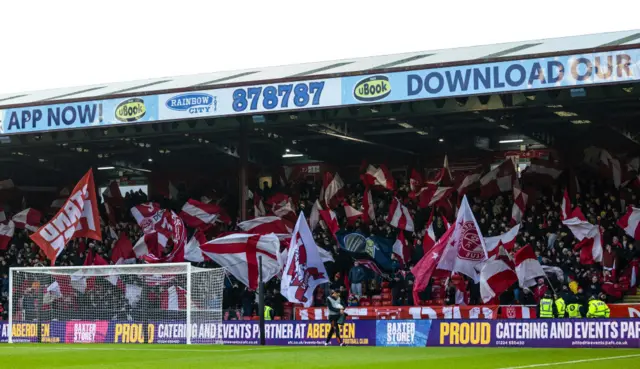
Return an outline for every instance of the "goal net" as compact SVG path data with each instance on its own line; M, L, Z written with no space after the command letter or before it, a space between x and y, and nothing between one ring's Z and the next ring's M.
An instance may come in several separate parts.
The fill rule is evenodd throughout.
M220 343L221 339L216 336L216 328L223 319L222 305L225 268L207 269L193 267L188 263L160 264L68 267L11 268L9 280L10 285L9 308L9 342L78 343Z

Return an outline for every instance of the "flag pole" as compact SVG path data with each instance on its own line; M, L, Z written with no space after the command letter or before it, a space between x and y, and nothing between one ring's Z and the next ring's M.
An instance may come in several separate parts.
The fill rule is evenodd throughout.
M265 325L264 306L265 308L264 293L263 271L262 264L262 255L258 255L259 269L259 286L258 290L259 296L259 303L258 310L260 321L259 319L260 337L260 345L265 346Z

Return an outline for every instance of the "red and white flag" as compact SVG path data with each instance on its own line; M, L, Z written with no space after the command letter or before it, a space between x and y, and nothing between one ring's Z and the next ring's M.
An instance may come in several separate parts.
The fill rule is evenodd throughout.
M399 231L397 238L394 244L392 249L394 254L400 263L402 265L406 265L410 256L411 251L405 238L404 231Z
M471 278L477 282L480 276L476 268L478 265L487 259L487 252L483 237L465 195L461 202L461 206L458 213L455 225L451 228L455 229L452 239L445 251L438 265L438 269L461 273Z
M375 208L373 202L371 189L368 186L365 190L363 198L364 219L365 224L376 223Z
M197 230L189 241L185 247L184 257L186 261L197 262L202 262L210 260L202 251L201 245L207 242L205 235L201 231Z
M168 242L168 238L164 234L156 232L152 232L154 233L145 234L139 239L133 247L133 252L137 258L142 258L148 255L153 255L158 256L162 255L163 250L166 246Z
M131 208L131 213L134 218L144 233L148 234L156 231L156 224L160 222L163 218L165 210L161 208L159 204L150 202L135 206L136 207Z
M515 182L517 177L514 163L511 159L507 159L480 179L481 193L482 197L487 198L499 195L500 193L512 191L514 182Z
M319 211L320 217L323 221L328 230L335 236L335 235L339 230L339 224L335 212L331 210L324 210L324 209Z
M437 185L429 183L421 189L417 196L419 200L419 206L422 208L437 206L442 205L445 201L449 199L451 195L456 189L452 187L438 187Z
M544 185L551 185L559 178L563 171L554 163L548 160L536 159L535 158L531 160L530 165L521 173L523 181L527 183L534 183Z
M262 217L266 216L266 211L264 203L261 197L256 193L253 198L254 204L254 217Z
M349 204L346 202L344 202L344 209L347 219L347 224L352 226L355 225L357 220L359 219L364 222L364 216L363 212L359 211L354 208Z
M479 182L482 177L481 173L472 173L465 177L460 185L457 190L459 198L460 197L464 196L468 191L478 188Z
M13 221L10 221L6 224L0 224L0 250L7 250L8 246L12 239L15 231L15 225Z
M317 286L330 282L329 281L326 270L322 261L316 245L303 213L301 213L294 229L291 240L291 244L288 251L287 260L282 276L280 288L280 292L289 302L302 304L306 307L310 307L313 303L313 294Z
M187 292L184 288L175 286L171 286L165 290L161 293L161 309L171 311L181 311L186 310L187 306L187 302L186 298Z
M371 165L369 165L365 174L364 175L364 181L366 186L378 186L388 190L394 190L395 188L394 180L389 170L385 165L380 165L379 169Z
M582 212L580 207L576 207L571 213L570 217L562 222L565 226L567 226L574 236L574 237L580 241L587 237L592 237L592 235L598 232L594 229L598 228L598 226L592 224L587 221L586 218Z
M222 209L217 204L206 204L196 200L190 199L183 206L179 215L188 227L203 230L210 228L219 218Z
M561 211L560 216L562 221L566 220L570 218L572 212L572 208L571 201L570 199L568 190L565 189L561 206Z
M516 252L514 256L515 264L515 270L518 277L519 285L523 288L528 288L537 284L536 279L541 276L545 276L545 273L535 254L531 245L527 244Z
M277 236L273 234L263 235L241 234L232 234L227 236L215 239L207 242L201 246L202 252L217 264L222 266L241 282L252 290L257 290L258 286L258 256L262 256L263 274L263 281L266 282L278 274L280 269L276 258L280 248L280 242Z
M493 256L482 264L480 275L480 291L483 302L486 303L499 296L505 291L509 289L512 285L518 281L518 277L513 269L513 264L505 257Z
M275 206L273 211L274 215L280 217L289 231L288 233L291 233L295 223L297 215L291 199L289 199L285 202Z
M394 198L389 210L389 213L387 218L387 222L391 225L399 229L402 229L410 232L414 232L414 226L413 219L410 214L408 208L401 204L397 198Z
M126 232L121 232L118 239L115 244L112 251L111 259L114 264L131 264L135 263L136 256L134 252L133 246L131 242L127 236Z
M334 176L330 172L326 172L324 176L324 180L322 190L323 195L322 200L326 206L330 209L337 207L344 199L344 184L341 178L337 172Z
M601 263L603 256L602 233L599 225L593 225L590 232L577 244L574 246L574 250L580 250L580 263L583 265L591 265L597 263Z
M620 188L622 181L622 171L620 161L614 157L606 150L592 146L584 150L584 159L585 163L600 171L605 176L612 180L615 187Z
M320 210L322 210L319 199L316 199L313 206L312 207L309 220L309 224L312 231L315 230L318 225L320 218Z
M525 212L528 199L528 195L524 192L517 186L514 186L513 190L513 194L514 202L512 209L512 213L511 224L514 225L521 223Z
M448 156L445 154L443 166L436 174L434 180L430 182L439 186L449 186L453 185L453 177L449 167Z
M57 257L63 250L68 241L75 237L80 237L89 238L101 241L102 237L100 228L99 211L96 198L96 190L92 170L90 169L82 178L74 188L61 210L46 224L35 232L30 237L43 251L53 266Z
M30 208L28 208L14 215L12 219L15 224L16 228L21 229L26 229L34 233L39 228L42 215L40 211Z
M434 215L435 209L433 209L427 222L425 233L423 237L422 245L423 249L423 255L426 255L430 250L436 243L436 237L434 227Z
M640 220L640 209L629 206L627 211L625 215L620 218L617 223L625 232L635 240L640 240L640 227L638 227Z
M268 216L264 217L256 218L239 223L237 226L244 231L253 234L260 234L260 235L272 233L277 234L290 234L290 233L282 219L276 216Z
M499 255L500 251L500 247L503 247L506 251L511 252L514 248L516 242L516 238L518 234L521 224L518 223L508 231L498 236L492 237L487 237L483 239L485 243L488 257Z

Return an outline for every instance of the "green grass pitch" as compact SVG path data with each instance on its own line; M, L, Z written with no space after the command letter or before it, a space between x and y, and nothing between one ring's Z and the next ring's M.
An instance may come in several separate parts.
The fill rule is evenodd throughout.
M97 344L93 345L2 344L0 348L0 369L24 368L33 369L46 368L103 369L118 368L134 369L247 368L265 369L276 368L298 368L302 369L321 368L409 369L414 368L429 369L434 368L495 369L557 368L576 369L596 368L601 369L640 369L640 349L531 349L481 348L399 348L364 347L277 347L161 345L147 346Z

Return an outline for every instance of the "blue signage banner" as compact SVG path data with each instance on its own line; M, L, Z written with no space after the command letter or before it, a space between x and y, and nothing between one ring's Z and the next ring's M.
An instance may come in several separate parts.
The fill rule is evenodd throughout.
M342 79L342 104L344 105L440 98L545 89L561 87L576 87L619 82L640 81L640 49L597 53L478 64L382 74L348 77Z
M192 92L188 93L166 94L159 96L159 112L161 120L186 119L191 118L225 116L244 114L258 114L291 110L300 110L332 107L341 105L341 78L320 80L302 81L288 83L268 84Z
M13 134L88 128L155 121L159 120L158 111L158 95L118 99L98 100L65 104L49 105L0 110L0 134Z

